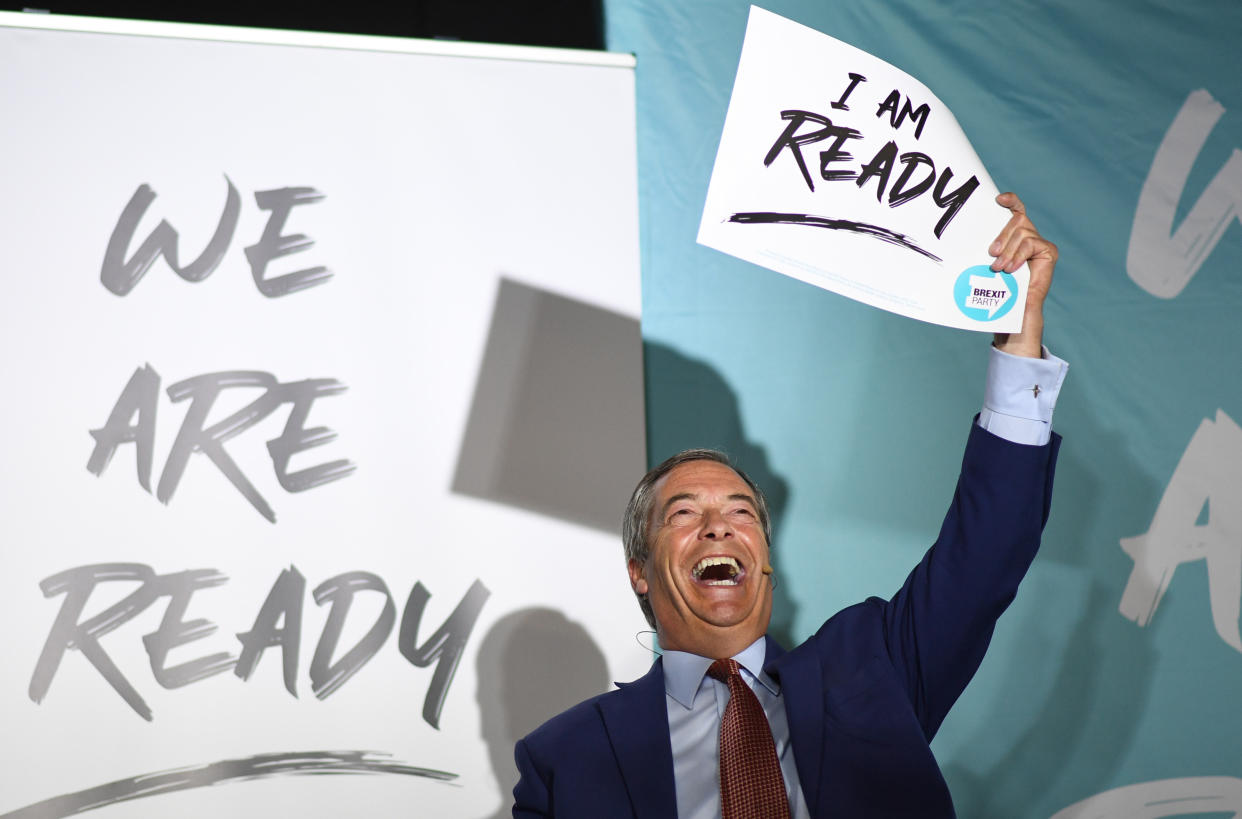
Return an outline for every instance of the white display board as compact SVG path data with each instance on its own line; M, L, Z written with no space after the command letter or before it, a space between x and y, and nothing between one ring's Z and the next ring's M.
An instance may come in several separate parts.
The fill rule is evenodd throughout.
M643 471L633 59L616 55L115 22L0 14L0 268L4 451L0 515L3 525L0 815L56 817L91 809L99 816L486 816L504 810L506 728L486 725L498 674L532 656L560 657L534 666L559 693L555 665L574 665L572 634L601 656L600 686L641 674L651 658L633 639L644 624L626 583L618 536L577 502L558 505L557 487L632 486ZM605 411L558 416L591 377L620 387ZM546 625L514 658L503 653L517 621ZM548 361L569 350L578 357L569 384ZM582 448L602 422L610 432L606 453ZM510 703L499 717L513 723L532 709ZM500 654L482 656L489 635L500 641ZM611 333L598 351L596 326ZM617 530L625 495L615 496Z

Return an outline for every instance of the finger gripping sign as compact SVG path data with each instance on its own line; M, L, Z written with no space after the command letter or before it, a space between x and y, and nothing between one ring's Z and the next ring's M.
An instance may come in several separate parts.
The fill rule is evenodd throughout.
M949 109L918 80L877 58L836 39L752 5L738 70L698 235L701 244L881 309L946 326L993 332L1018 332L1029 278L1026 265L1012 274L992 270L988 247L1007 223L1010 213L994 201L998 190Z

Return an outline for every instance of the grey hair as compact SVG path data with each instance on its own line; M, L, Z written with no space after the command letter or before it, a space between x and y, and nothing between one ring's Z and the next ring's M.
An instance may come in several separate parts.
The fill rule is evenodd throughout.
M650 556L649 530L657 493L655 485L675 468L683 464L696 461L710 461L722 464L732 469L754 494L760 524L770 549L771 541L771 521L766 497L760 487L732 462L727 454L714 449L688 449L674 455L649 471L640 481L631 496L626 510L622 528L622 538L627 565L632 560L644 565ZM654 615L647 596L636 593L640 607L650 625L656 627Z

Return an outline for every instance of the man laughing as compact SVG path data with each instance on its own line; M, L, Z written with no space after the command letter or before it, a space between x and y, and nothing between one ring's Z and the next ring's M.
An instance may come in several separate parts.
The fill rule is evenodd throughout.
M769 819L815 817L954 817L951 796L928 744L981 662L997 620L1011 601L1037 550L1048 514L1059 437L1051 431L1051 414L1068 366L1042 347L1043 304L1051 284L1058 249L1037 232L1018 197L1007 192L996 199L1012 216L990 248L994 269L1013 273L1025 262L1031 270L1022 332L994 336L983 409L971 424L956 493L936 541L891 599L871 598L835 614L809 639L787 652L767 635L772 607L769 512L762 491L721 453L705 449L681 452L646 474L632 495L624 522L623 537L631 586L657 635L663 654L641 679L577 705L530 733L514 750L521 778L514 790L514 817L679 817L683 819Z

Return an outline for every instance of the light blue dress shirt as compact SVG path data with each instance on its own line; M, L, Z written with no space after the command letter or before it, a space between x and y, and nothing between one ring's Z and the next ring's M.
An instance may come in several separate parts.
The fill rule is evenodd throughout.
M727 685L705 674L713 659L678 651L666 651L663 656L670 734L672 745L679 819L721 819L719 787L719 725L730 696ZM786 787L793 819L809 819L809 812L802 794L796 769L787 719L778 684L762 670L766 653L765 641L762 637L734 657L742 668L741 675L755 693L768 718Z
M679 819L721 819L719 784L719 726L730 695L726 684L705 675L713 659L675 650L663 653L666 700L672 750ZM1069 365L1049 353L1045 346L1042 359L1013 356L992 348L983 406L977 423L989 432L1016 443L1041 446L1050 440L1053 410ZM786 787L793 819L810 819L795 765L788 723L779 685L763 671L767 647L762 637L733 657L742 668L742 677L755 693L769 720Z

